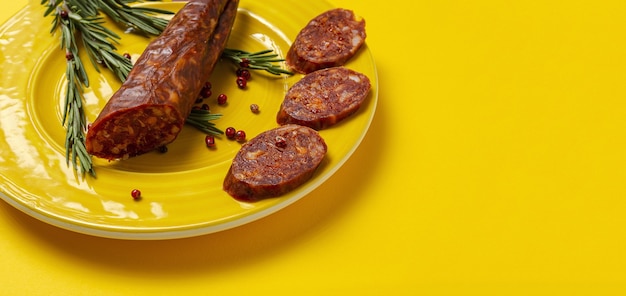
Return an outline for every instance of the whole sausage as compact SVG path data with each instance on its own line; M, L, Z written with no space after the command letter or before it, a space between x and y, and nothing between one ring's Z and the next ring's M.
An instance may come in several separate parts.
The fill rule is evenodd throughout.
M306 74L324 68L340 66L344 65L351 57L355 55L364 42L366 37L365 26L365 20L356 16L353 11L341 8L337 8L325 12L312 19L298 34L289 49L286 58L286 62L289 68L296 72L302 73Z
M226 44L236 15L239 0L197 0L188 2L171 20L161 35L150 43L139 58L120 89L112 96L96 119L90 126L86 138L86 147L88 152L95 156L107 159L123 159L145 153L174 141L181 130L203 85L209 78Z
M278 124L298 124L310 127L317 130L327 128L347 118L358 110L366 98L371 88L371 84L369 78L363 74L344 67L334 67L320 70L307 74L287 91L276 117Z
M246 201L256 201L264 198L280 196L298 187L310 179L322 161L327 151L326 143L317 131L307 127L298 125L285 125L264 132L245 143L235 157L223 183L223 189L236 199Z

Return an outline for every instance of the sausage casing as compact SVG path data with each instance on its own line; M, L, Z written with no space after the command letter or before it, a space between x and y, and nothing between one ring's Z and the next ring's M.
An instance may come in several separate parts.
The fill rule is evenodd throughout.
M87 132L86 143L87 151L95 156L107 159L122 159L145 153L174 141L181 130L202 87L209 78L225 46L237 12L238 0L198 0L189 2L175 14L161 35L150 43L136 62L126 80L117 92L112 96Z
M344 65L359 49L364 43L366 37L365 24L365 20L356 16L353 11L341 8L337 8L325 12L312 19L298 34L290 47L286 57L286 63L291 70L304 74L325 68L340 66Z
M334 67L320 70L307 74L290 88L284 98L276 117L277 123L281 124L299 124L319 130L333 126L356 112L364 102L371 89L371 84L369 78L363 74L344 67Z
M246 201L256 201L264 198L280 196L300 186L311 178L327 153L327 145L317 131L304 126L290 124L282 126L263 132L244 144L235 157L223 183L223 189L236 199Z

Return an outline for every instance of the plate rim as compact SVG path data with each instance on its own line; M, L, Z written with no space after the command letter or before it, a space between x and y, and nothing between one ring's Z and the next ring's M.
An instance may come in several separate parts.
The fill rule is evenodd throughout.
M370 79L375 83L369 101L371 111L359 136L347 152L324 174L301 190L301 194L283 200L253 213L221 223L197 227L191 225L177 226L172 229L165 227L160 227L153 229L140 229L114 226L104 227L90 223L77 223L71 219L65 219L47 211L30 207L20 202L19 198L11 197L9 193L0 192L0 198L15 208L40 221L64 229L88 235L118 239L148 240L176 239L203 235L228 230L260 219L287 207L308 195L324 183L338 171L360 146L372 123L375 115L378 102L378 89L379 81L377 68L373 54L366 42L362 48L360 54L367 54L367 60L371 62L374 76ZM35 8L28 4L12 16L0 26L0 32L4 33L13 24L17 22L20 15ZM325 6L331 8L335 6L325 1ZM152 5L159 5L159 2L151 2ZM8 179L3 174L2 179Z

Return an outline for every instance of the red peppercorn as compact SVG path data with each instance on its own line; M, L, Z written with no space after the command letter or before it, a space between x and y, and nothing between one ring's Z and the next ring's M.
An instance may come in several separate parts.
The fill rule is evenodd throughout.
M227 96L224 94L220 94L217 99L217 101L219 105L223 105L226 104L227 100Z
M235 128L231 127L227 127L225 130L225 136L229 139L234 139L235 137L236 132Z
M238 70L237 68L236 75L239 77L241 77L245 79L245 80L249 80L251 78L251 74L249 70L241 68L239 68Z
M124 57L128 59L129 61L131 59L131 55L128 53L124 53L123 56Z
M250 60L246 58L242 58L241 62L238 64L243 68L248 68L250 64Z
M209 82L205 82L205 83L202 88L199 95L202 98L207 98L211 96L212 94L212 84Z
M247 80L245 78L241 77L237 77L236 82L237 86L241 89L245 89L247 85Z
M203 110L209 111L210 110L210 106L207 104L203 104L201 108Z
M210 148L215 147L215 140L214 136L210 135L207 135L205 138L205 142L206 146Z
M242 72L241 77L245 78L246 80L250 80L251 78L251 74L249 70L245 70L245 68Z
M69 15L69 12L65 10L61 10L60 13L60 17L63 19L68 19Z
M66 58L66 60L70 61L74 59L74 55L71 52L67 51L65 56Z
M133 199L138 200L141 198L141 191L137 189L133 189L131 192L131 195Z
M237 130L235 134L235 139L240 142L242 142L246 140L246 135L245 131L241 130Z
M250 105L250 109L254 114L255 112L255 114L260 112L259 106L256 104L252 104Z
M203 98L207 98L211 96L212 94L212 90L209 88L207 88L203 87L200 93L200 97Z
M280 136L276 136L275 141L275 143L276 147L283 148L287 146L286 139L284 137Z

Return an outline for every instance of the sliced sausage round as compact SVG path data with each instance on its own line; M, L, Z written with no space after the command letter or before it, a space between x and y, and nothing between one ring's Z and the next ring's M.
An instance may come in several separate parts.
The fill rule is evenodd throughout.
M323 13L313 19L299 32L289 50L286 57L286 63L291 70L301 73L309 73L320 69L344 65L351 57L355 55L366 39L365 20L356 16L353 11L345 9L337 8Z
M306 75L288 90L277 114L277 123L282 124L297 124L306 126L319 130L329 127L341 121L356 112L365 100L371 88L370 80L363 74L344 67L335 67L316 71Z
M322 161L327 151L326 143L317 131L307 127L296 125L285 125L264 132L244 143L235 157L223 182L223 189L234 198L245 201L256 201L264 198L280 196L298 187L310 179Z

